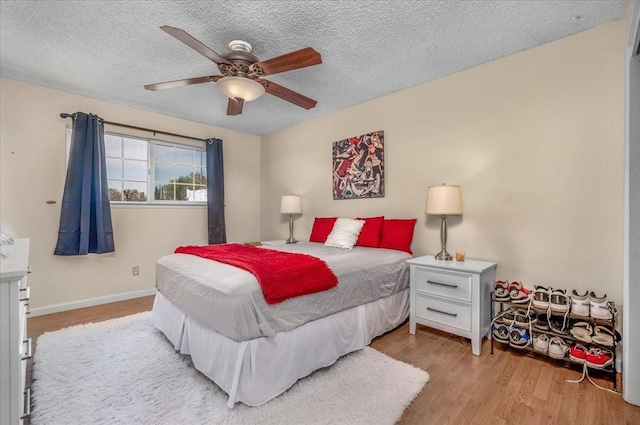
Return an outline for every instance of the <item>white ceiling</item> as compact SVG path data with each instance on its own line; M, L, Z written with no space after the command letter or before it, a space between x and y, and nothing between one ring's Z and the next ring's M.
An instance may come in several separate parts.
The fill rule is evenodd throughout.
M0 76L172 116L255 134L264 134L410 87L618 19L623 15L625 0L599 1L199 1L0 1ZM305 110L269 95L245 105L241 116L226 116L226 99L213 83L153 92L144 90L142 85L219 73L215 64L159 29L163 24L183 29L218 53L225 53L229 40L244 39L253 45L255 55L262 60L310 46L322 54L323 64L275 75L267 79L319 101L315 109Z

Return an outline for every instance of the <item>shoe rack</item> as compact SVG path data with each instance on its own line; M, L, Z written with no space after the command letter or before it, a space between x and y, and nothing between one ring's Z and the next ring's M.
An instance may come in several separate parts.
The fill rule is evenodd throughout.
M574 337L570 332L571 326L567 326L566 333L560 333L536 328L535 324L531 325L531 332L529 342L525 347L515 347L506 342L495 338L493 334L493 325L490 332L491 348L491 354L494 354L494 342L498 342L515 351L526 351L538 356L548 357L556 361L571 365L583 370L582 378L578 381L569 382L580 382L592 370L602 373L612 382L613 390L617 392L616 348L618 342L616 338L616 312L614 303L610 301L609 306L612 318L608 320L572 314L569 304L569 313L566 320L568 324L579 321L590 323L593 329L597 326L604 326L613 333L613 346L604 345L594 342L585 342ZM537 350L533 348L533 334L547 334L550 339L557 336L563 339L569 348L575 344L581 344L588 349L596 348L612 351L612 363L604 368L595 368L590 366L585 362L576 362L569 357L569 349L566 353L564 358L559 359ZM529 309L537 314L538 320L542 314L549 314L556 319L563 320L565 313L558 312L537 308L527 302L523 304L509 301L496 300L494 292L490 293L491 301L491 310L492 324L496 317L501 315L510 307L525 310ZM514 324L513 327L524 329L529 333L529 327L522 327ZM510 325L508 321L495 321L499 324Z

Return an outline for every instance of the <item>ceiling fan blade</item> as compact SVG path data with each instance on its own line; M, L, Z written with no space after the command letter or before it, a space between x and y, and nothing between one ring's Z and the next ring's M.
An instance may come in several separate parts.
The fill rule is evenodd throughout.
M244 100L240 98L236 98L236 99L229 98L228 102L227 115L229 115L233 116L242 114Z
M214 82L223 77L222 75L214 75L212 76L206 76L172 81L160 83L145 85L145 89L154 91L174 88L197 84L210 82Z
M270 75L315 65L322 63L321 55L311 47L309 47L267 60L256 63L264 72L265 75Z
M266 82L267 84L265 91L270 94L301 107L305 109L310 109L316 107L317 101L272 82L261 78L258 82Z
M222 63L232 65L225 57L221 56L199 41L183 30L181 29L169 26L162 26L161 29L172 36L185 44L217 64L221 64Z

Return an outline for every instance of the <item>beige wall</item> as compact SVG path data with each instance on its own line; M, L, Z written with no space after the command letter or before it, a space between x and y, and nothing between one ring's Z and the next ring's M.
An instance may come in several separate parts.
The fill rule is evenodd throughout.
M179 245L207 243L206 207L142 208L138 207L112 208L116 253L75 257L57 257L52 254L55 247L65 175L65 128L72 121L59 118L59 112L92 112L108 120L203 138L215 137L224 139L224 153L227 236L229 241L259 240L260 186L260 137L143 111L6 79L0 79L0 218L13 224L19 236L31 238L31 264L33 271L28 281L32 289L31 307L35 308L149 289L155 286L155 262L161 256L171 252ZM136 265L140 267L140 276L132 277L131 268ZM48 199L58 201L53 205L45 204ZM123 128L113 127L113 131L123 132Z
M449 251L464 250L469 258L497 261L499 278L522 281L529 288L536 284L605 292L621 306L623 224L623 127L624 51L626 39L626 20L621 20L527 51L264 136L262 140L262 211L261 230L263 240L288 236L287 220L278 213L280 196L289 193L302 195L304 215L295 221L297 239L308 238L314 216L338 215L351 217L383 214L389 217L418 217L413 244L414 255L435 254L439 249L439 218L424 216L427 186L445 183L462 185L464 217L449 219ZM382 199L333 201L331 187L331 142L377 130L385 130L386 194Z

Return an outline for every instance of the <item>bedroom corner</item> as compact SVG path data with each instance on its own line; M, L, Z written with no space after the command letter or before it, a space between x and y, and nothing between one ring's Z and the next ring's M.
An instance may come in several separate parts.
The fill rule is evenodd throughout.
M161 115L4 78L0 78L1 154L0 206L2 218L12 224L18 236L31 238L30 261L32 272L29 283L32 288L31 310L34 316L148 295L155 293L155 264L158 258L185 244L207 243L207 226L206 207L161 207L153 206L137 207L111 204L116 249L114 253L76 257L57 257L53 255L60 216L60 206L66 173L65 162L65 133L71 121L60 118L60 111L88 110L114 121L134 124L142 127L155 128L206 138L213 135L225 139L225 186L228 240L233 241L256 240L259 236L260 197L259 193L260 159L260 137L252 135ZM139 266L139 275L133 276L133 266ZM184 141L167 137L169 141ZM143 138L149 134L138 132Z

